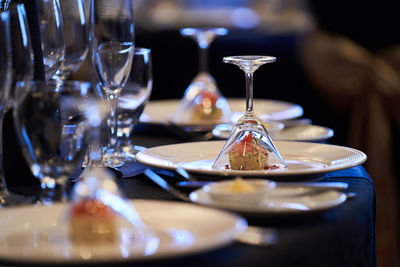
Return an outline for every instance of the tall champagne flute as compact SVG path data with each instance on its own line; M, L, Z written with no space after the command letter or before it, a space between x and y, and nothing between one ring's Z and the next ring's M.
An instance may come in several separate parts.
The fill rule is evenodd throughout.
M89 35L85 13L84 0L60 0L60 5L63 21L63 31L65 46L65 54L60 66L52 78L61 82L67 79L72 73L77 71L81 65L87 54L89 49Z
M110 105L110 110L109 123L111 131L111 137L103 156L103 165L109 167L115 167L123 165L124 154L121 148L117 146L117 118L116 113L118 100L121 92L127 81L130 73L134 50L134 34L133 5L132 0L115 0L111 1L101 0L92 0L91 13L91 21L92 58L101 87Z
M39 13L40 29L41 41L46 80L49 80L56 72L60 67L64 57L65 53L65 45L63 31L63 23L61 10L60 5L58 0L38 0L38 9Z
M20 88L23 92L18 100L14 102L13 116L17 133L25 159L30 167L32 174L40 180L42 189L41 202L49 205L55 201L66 201L65 187L72 174L79 169L86 153L89 136L90 121L99 117L95 109L97 100L93 96L89 83L74 81L66 81L61 84L55 81L42 82L36 81L30 84L30 89Z

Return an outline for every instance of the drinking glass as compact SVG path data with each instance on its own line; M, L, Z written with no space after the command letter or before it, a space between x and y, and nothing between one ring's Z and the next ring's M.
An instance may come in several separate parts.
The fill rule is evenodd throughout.
M2 130L3 120L6 108L8 106L9 98L9 92L11 85L11 79L12 67L10 31L9 32L10 15L8 11L0 11L0 78L0 207L12 204L12 200L10 198L10 192L7 190L3 170Z
M80 167L86 152L89 134L89 122L99 116L95 111L96 104L89 83L73 81L67 81L62 84L55 81L42 82L36 81L30 84L30 88L21 87L21 97L15 101L13 114L18 138L22 147L23 154L34 176L40 180L42 189L41 200L43 204L50 204L54 201L66 201L65 185L71 175Z
M125 162L133 161L139 149L138 147L132 144L131 134L134 127L138 122L141 115L149 99L152 89L153 80L152 75L152 71L151 50L146 48L135 48L131 72L128 80L123 90L119 99L117 111L118 125L118 144L125 153L124 163Z
M33 202L33 198L15 194L10 192L7 188L3 170L3 155L2 142L3 144L2 129L4 115L12 106L13 99L19 96L15 96L15 88L20 85L25 85L33 78L33 56L31 48L29 29L27 21L25 9L23 4L8 3L6 6L7 11L0 11L1 18L0 25L0 31L1 35L0 42L0 205L6 206L23 204L27 204Z
M60 67L64 57L65 53L65 47L63 31L63 23L61 9L58 0L38 0L38 8L40 24L40 30L43 59L45 71L45 77L48 81L56 72Z
M91 8L91 20L92 26L91 30L92 50L93 51L92 58L101 87L110 105L109 125L111 130L110 140L103 155L103 165L109 167L114 167L121 166L124 162L124 154L121 148L117 144L117 106L119 97L128 79L131 69L134 50L134 36L133 5L132 0L115 0L111 1L101 0L93 0Z
M238 121L233 129L231 134L211 168L218 169L249 170L270 170L287 168L287 165L278 151L264 126L263 122L254 114L253 107L253 74L263 64L275 62L277 58L269 56L232 56L223 58L223 63L230 63L236 65L244 71L246 79L246 109L244 115Z
M65 45L65 52L64 57L58 69L52 78L61 82L66 80L72 73L77 71L81 65L87 54L89 49L89 40L86 17L85 15L84 0L62 0L60 2L63 24L63 34Z
M199 50L199 72L191 82L187 88L177 109L172 116L171 121L179 124L192 123L196 124L223 123L227 123L231 121L231 112L227 101L218 88L215 80L209 72L208 69L208 56L209 46L216 37L226 35L229 31L225 28L184 28L180 30L182 36L193 38L197 43Z

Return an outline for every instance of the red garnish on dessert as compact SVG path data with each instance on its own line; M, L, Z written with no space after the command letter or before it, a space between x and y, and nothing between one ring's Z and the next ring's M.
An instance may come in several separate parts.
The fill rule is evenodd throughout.
M215 104L217 101L219 97L218 95L208 91L203 91L199 93L199 97L201 97L201 100L204 101L204 99L209 99L209 101L210 101L212 105L216 105Z
M96 244L105 242L107 243L117 241L118 232L116 222L116 214L112 209L97 199L84 199L70 207L70 211L69 230L70 238L73 242L82 243L87 243Z
M72 205L71 212L71 216L85 216L83 215L105 218L109 218L114 216L114 213L111 208L105 205L105 204L98 200L94 199L88 199L80 202L73 206Z

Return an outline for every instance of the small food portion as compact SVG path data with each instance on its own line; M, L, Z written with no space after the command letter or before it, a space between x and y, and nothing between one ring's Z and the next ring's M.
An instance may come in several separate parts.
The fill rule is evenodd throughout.
M257 203L266 197L268 193L271 189L275 188L276 184L275 182L262 179L247 179L245 180L240 177L237 177L233 180L212 183L203 187L203 190L208 193L213 200L220 201L228 202L249 203Z
M211 92L206 91L202 91L196 96L195 101L196 105L193 107L192 116L193 120L217 120L221 119L222 114L222 110L218 107L217 106L217 102L219 98L220 97L216 94Z
M261 146L258 140L254 138L252 133L248 133L240 142L233 145L229 154L229 160L230 168L234 170L264 170L271 169L271 167L268 163L268 151Z
M116 215L112 209L97 199L85 199L73 205L70 210L70 220L69 224L70 234L70 238L73 242L80 243L97 243L112 242L116 241L118 235L116 223Z
M241 177L236 177L233 182L229 185L227 189L231 192L236 193L251 192L255 192L256 190L257 189L253 185L249 183L244 181Z

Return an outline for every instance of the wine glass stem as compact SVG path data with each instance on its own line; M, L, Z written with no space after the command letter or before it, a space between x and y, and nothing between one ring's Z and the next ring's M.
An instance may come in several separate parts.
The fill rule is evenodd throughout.
M91 129L91 135L89 149L89 163L88 163L90 167L97 166L102 166L102 150L100 144L101 134L100 130L100 126L92 126Z
M68 179L65 175L56 179L49 177L44 177L41 181L41 187L42 189L40 198L42 203L46 205L50 205L54 203L55 202L65 202L67 201L67 197L65 187L66 189L66 183Z
M208 72L208 46L204 47L199 46L199 71L202 72Z
M119 95L117 94L108 94L108 100L110 104L110 122L109 120L111 133L110 142L110 148L116 148L117 138L117 121L116 110L117 112L118 99Z
M253 73L245 73L246 79L246 115L252 115L253 113Z

